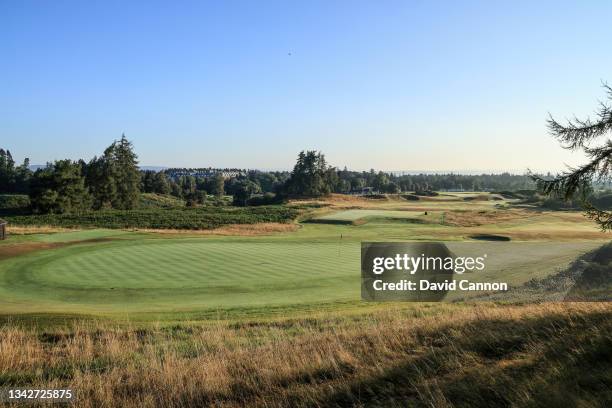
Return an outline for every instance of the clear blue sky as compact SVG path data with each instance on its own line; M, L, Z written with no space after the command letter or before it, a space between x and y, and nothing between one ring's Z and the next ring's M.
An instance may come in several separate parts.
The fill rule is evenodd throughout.
M510 2L350 1L163 1L52 1L0 0L0 146L10 149L19 161L28 155L34 164L62 158L91 158L124 132L134 143L142 165L179 166L229 166L253 168L291 168L298 150L321 149L332 164L357 169L414 170L490 170L561 169L563 163L577 163L582 155L564 152L546 132L547 111L561 118L592 113L603 94L601 80L612 81L612 54L610 50L612 2L514 1Z

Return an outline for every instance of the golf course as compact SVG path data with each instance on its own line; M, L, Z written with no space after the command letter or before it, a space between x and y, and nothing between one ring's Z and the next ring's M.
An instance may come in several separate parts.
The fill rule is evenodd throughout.
M77 394L76 406L171 407L196 406L323 406L469 406L514 405L553 406L568 403L593 407L593 395L604 401L609 390L610 312L609 302L547 302L594 291L602 299L609 298L609 287L596 284L598 271L609 261L609 237L577 211L551 211L489 193L443 193L435 197L405 197L394 195L372 198L337 194L315 199L294 200L244 215L240 208L224 210L228 218L218 218L214 208L165 210L106 214L113 228L97 228L98 216L9 216L8 239L0 241L0 386L72 388ZM507 282L527 295L519 299L491 296L470 301L420 302L367 302L360 299L360 260L361 242L443 242L455 253L488 255L487 267L478 278ZM209 226L203 229L179 229L176 224ZM144 219L144 228L123 226ZM590 276L584 265L591 265L597 275ZM158 222L171 228L149 228ZM587 283L572 292L580 279ZM84 219L85 227L73 226Z
M444 240L451 249L474 250L489 254L490 264L485 277L489 279L503 279L518 286L534 278L542 278L560 271L578 257L603 245L607 238L578 213L532 211L513 207L512 201L490 200L481 194L478 201L465 200L468 194L456 194L421 202L409 201L395 197L382 200L337 197L322 201L320 208L303 213L301 222L294 223L294 228L283 232L252 231L246 235L239 232L202 235L195 232L96 229L15 235L0 244L0 312L5 315L35 315L44 314L102 316L113 318L180 320L217 314L241 316L251 313L309 311L368 307L360 301L360 245L362 241L415 241ZM299 200L294 206L305 206ZM507 240L498 243L495 237Z
M612 408L612 58L609 50L612 2L300 1L295 2L211 1L162 2L6 1L1 4L0 191L0 407L138 408Z

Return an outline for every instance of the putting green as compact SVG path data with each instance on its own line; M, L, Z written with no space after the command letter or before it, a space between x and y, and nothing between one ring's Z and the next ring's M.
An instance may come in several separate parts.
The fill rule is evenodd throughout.
M340 303L360 306L360 241L388 241L420 239L435 239L433 230L420 235L425 230L406 223L396 223L357 226L306 224L296 232L268 236L244 237L184 237L105 230L73 232L29 237L27 242L16 243L6 242L1 245L39 245L54 248L19 254L0 261L0 314L10 315L46 313L59 314L168 314L170 319L181 314L195 316L232 311L265 314L305 308L336 307ZM559 270L581 254L602 245L602 241L566 242L469 242L448 241L449 248L459 253L488 254L487 279L504 279L512 284L519 284L535 277L542 277Z
M229 242L206 239L147 239L134 241L124 240L105 243L85 244L36 253L0 264L0 295L5 306L28 302L28 308L38 305L45 308L94 312L99 311L122 311L179 310L206 307L235 307L252 305L326 302L358 298L360 246L354 242L345 244L322 242L311 243L250 241Z

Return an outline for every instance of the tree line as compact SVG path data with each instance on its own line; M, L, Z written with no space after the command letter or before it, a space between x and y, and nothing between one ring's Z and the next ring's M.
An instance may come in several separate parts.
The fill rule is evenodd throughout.
M27 194L28 190L29 182L32 173L30 169L30 163L28 158L25 158L23 164L16 166L10 151L0 148L0 192L7 193L16 193Z
M509 173L472 175L448 174L433 174L399 175L392 173L374 170L358 172L346 169L340 170L327 164L325 157L321 152L311 151L304 151L299 154L295 165L287 180L280 191L289 196L320 196L332 193L361 193L367 188L369 192L393 194L404 191L427 192L445 190L469 191L518 190L534 189L535 185L534 181L527 175L514 175Z
M213 204L226 203L221 199L227 195L233 196L233 205L240 206L270 204L292 197L317 197L335 193L362 193L366 188L375 193L398 193L404 191L426 192L436 190L516 190L533 188L534 181L527 176L504 174L463 175L455 174L435 174L401 175L374 170L358 172L346 169L340 170L328 164L323 153L316 151L303 151L299 153L292 171L265 172L257 170L237 171L236 176L228 177L226 172L207 172L205 176L190 176L190 169L177 169L157 171L141 171L138 166L138 158L130 141L123 134L121 139L113 142L103 153L87 162L83 160L73 161L68 159L56 161L32 172L27 158L17 167L8 150L0 149L0 193L20 193L29 195L32 212L38 213L66 213L107 209L129 210L138 207L141 193L153 193L173 196L182 200L189 206L205 205L214 196Z

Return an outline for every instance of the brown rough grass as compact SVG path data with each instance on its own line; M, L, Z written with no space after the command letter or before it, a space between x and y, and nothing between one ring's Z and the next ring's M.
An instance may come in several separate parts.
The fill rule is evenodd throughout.
M131 231L149 232L159 234L202 235L222 235L235 236L233 235L244 236L269 235L271 234L297 231L299 224L289 223L257 223L255 224L237 224L229 225L214 229L208 230L189 230L167 229L135 229Z
M36 387L69 387L77 391L79 407L162 407L219 406L223 407L354 406L554 406L597 406L606 396L605 381L610 372L610 346L612 342L612 305L604 303L519 305L517 306L476 305L472 306L389 306L386 310L353 316L271 321L251 321L197 325L152 326L146 328L114 327L107 323L83 323L68 327L43 331L6 325L0 328L0 378L4 385Z
M31 242L26 243L12 244L7 244L0 246L0 260L6 259L12 257L21 255L40 250L55 248L61 245L60 243L49 243Z
M497 223L533 217L534 213L524 210L484 210L480 211L449 211L445 213L445 224L464 227L477 226Z
M9 234L19 235L42 234L52 233L67 232L79 231L81 229L75 228L67 228L48 226L23 226L8 224L7 226L7 230Z

